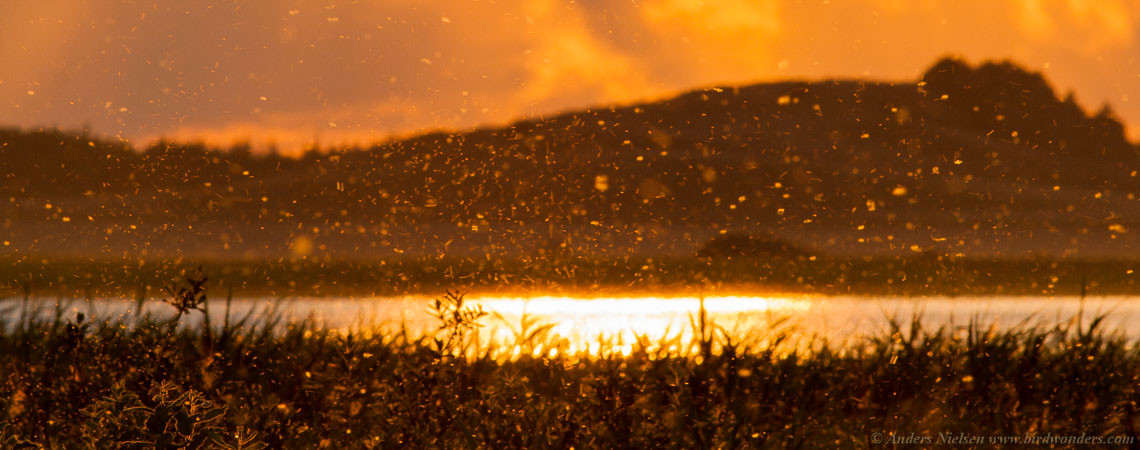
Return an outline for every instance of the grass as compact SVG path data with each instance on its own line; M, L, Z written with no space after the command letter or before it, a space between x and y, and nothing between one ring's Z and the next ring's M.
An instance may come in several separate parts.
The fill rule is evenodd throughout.
M591 356L549 351L559 346L542 325L523 321L515 345L528 349L513 357L499 349L470 346L483 314L452 292L428 306L441 322L438 334L418 338L407 333L339 332L319 327L313 321L281 322L278 315L257 320L225 316L208 326L179 325L183 316L202 313L205 281L191 275L168 291L175 316L110 320L29 310L20 302L5 302L0 336L0 447L103 448L240 448L417 447L442 448L789 447L869 447L875 433L898 436L935 434L1136 436L1140 395L1140 350L1123 337L1102 330L1100 317L1083 326L1076 322L999 329L975 322L962 329L927 329L919 318L894 322L880 334L841 348L818 342L808 351L787 343L802 337L785 330L761 343L724 334L702 314L693 318L694 339L676 353L663 352L657 343L638 342L628 354L614 351Z

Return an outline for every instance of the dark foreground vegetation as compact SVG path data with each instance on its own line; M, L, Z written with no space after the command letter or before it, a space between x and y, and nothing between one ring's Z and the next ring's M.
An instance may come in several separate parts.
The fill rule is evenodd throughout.
M203 327L179 325L185 315L202 314L204 278L191 278L167 291L173 317L139 317L122 322L75 316L30 314L18 300L5 302L0 335L0 447L117 448L245 448L268 447L567 448L862 447L889 436L953 434L988 435L1073 435L1135 437L1140 397L1140 352L1122 337L1102 332L1097 323L994 329L978 323L961 330L920 331L919 319L893 326L859 344L838 348L819 342L802 351L794 332L768 334L762 339L741 341L694 317L694 339L679 353L663 353L661 343L641 342L630 354L574 355L543 334L543 326L519 333L520 356L502 357L502 349L474 349L470 345L482 312L463 304L462 296L449 294L430 307L442 324L437 335L419 339L404 333L336 332L308 322L282 323L270 316L256 322L213 311Z

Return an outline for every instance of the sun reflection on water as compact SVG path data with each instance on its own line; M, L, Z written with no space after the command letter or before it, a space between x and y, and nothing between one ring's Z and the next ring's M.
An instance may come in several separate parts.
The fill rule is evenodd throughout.
M614 352L627 355L639 346L647 350L662 350L672 353L686 350L700 328L701 296L657 296L581 298L564 296L500 297L472 297L472 302L483 307L492 317L483 343L511 346L520 351L519 341L528 322L531 327L549 325L549 337L545 343L550 352L585 353ZM788 318L801 315L811 308L811 299L807 297L742 296L707 296L703 300L707 326L743 339L747 335L763 334L777 326L785 326L795 321ZM563 349L549 347L561 343ZM761 339L753 342L763 345Z
M868 336L879 335L887 330L891 316L907 324L912 316L921 316L923 328L958 330L972 320L1003 327L1027 323L1054 324L1070 320L1083 310L1086 324L1099 314L1107 314L1102 326L1140 341L1140 330L1130 325L1140 321L1140 303L1130 297L931 297L927 298L790 295L714 295L704 297L705 335L716 334L720 342L744 343L752 350L771 350L778 354L790 350L809 350L822 341L837 349L860 344ZM628 354L637 350L652 353L694 353L700 331L701 296L632 293L618 296L553 295L470 295L466 304L481 307L488 313L476 335L475 351L493 349L496 356L541 356L589 354ZM251 317L247 325L312 320L315 326L341 334L394 336L405 331L410 339L436 334L440 323L427 312L431 297L423 296L340 298L235 299L230 306L223 300L210 300L214 327L223 322L218 316L232 306L231 318ZM38 312L46 318L58 311L68 318L80 311L92 317L120 318L128 323L138 316L134 300L43 299ZM166 318L172 313L162 302L148 302L142 310ZM196 313L182 318L185 326L201 326L202 316Z

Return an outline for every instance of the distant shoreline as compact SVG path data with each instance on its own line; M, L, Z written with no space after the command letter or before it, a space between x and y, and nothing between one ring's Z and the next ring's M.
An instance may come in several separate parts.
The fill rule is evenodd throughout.
M0 259L0 298L42 297L103 298L129 298L162 296L165 285L180 272L201 266L209 278L211 296L222 299L231 293L236 297L364 297L438 294L449 288L472 292L517 295L602 295L684 293L732 294L741 293L890 296L1094 296L1140 296L1140 260L1019 258L997 259L937 257L930 254L905 257L767 257L724 259L692 258L565 259L523 258L471 259L431 258L375 259L219 260L148 260L55 258Z

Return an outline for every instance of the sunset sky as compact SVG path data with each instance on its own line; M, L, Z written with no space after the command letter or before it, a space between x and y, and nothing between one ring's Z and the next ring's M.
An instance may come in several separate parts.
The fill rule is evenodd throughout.
M142 145L159 137L206 140L224 146L242 138L260 147L273 140L287 152L315 140L323 144L372 141L434 128L462 128L595 105L655 99L697 87L787 79L854 78L913 80L939 57L954 53L972 62L1008 58L1046 74L1061 94L1070 89L1088 110L1109 102L1128 126L1133 140L1140 137L1140 3L1134 0L950 0L796 1L600 0L282 1L12 0L0 4L0 126L90 128L97 134L117 135Z

